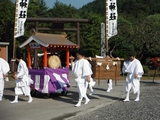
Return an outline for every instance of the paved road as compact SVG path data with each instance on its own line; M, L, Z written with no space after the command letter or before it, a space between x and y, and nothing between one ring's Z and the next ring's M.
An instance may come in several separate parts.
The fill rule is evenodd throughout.
M103 120L132 120L131 117L135 119L137 115L137 120L141 117L145 120L152 120L148 118L152 118L155 120L156 116L160 117L159 112L160 105L159 107L160 102L159 97L160 88L159 87L160 81L156 80L157 84L152 84L152 80L142 81L141 85L142 87L141 100L138 102L131 101L127 103L121 102L124 98L125 88L125 80L119 80L117 86L113 85L113 90L109 93L106 92L107 84L105 80L102 80L99 87L96 83L94 89L96 94L88 97L92 100L87 105L83 105L83 103L81 107L74 107L78 100L78 95L76 86L74 80L74 78L70 75L71 85L68 91L69 92L67 96L62 96L59 94L53 94L49 99L44 99L42 94L38 93L33 99L33 103L27 103L28 98L24 96L20 96L18 104L9 104L14 98L14 88L15 84L13 80L6 82L3 101L0 102L0 120L63 120L67 119L76 120ZM130 116L127 119L126 115ZM84 117L77 117L82 115ZM89 89L88 92L89 94Z
M141 92L140 102L135 102L134 99L135 99L135 95L131 94L131 101L129 102L123 102L122 99L120 99L113 103L109 105L107 105L101 108L86 114L77 117L73 117L69 119L72 120L160 120L160 84L159 80L157 83L152 83L148 81L141 81L141 87L142 85Z

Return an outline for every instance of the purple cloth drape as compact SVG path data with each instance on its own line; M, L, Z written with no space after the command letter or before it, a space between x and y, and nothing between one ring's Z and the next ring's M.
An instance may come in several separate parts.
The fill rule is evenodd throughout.
M64 91L68 90L69 86L70 88L69 75L69 68L62 68L54 69L50 68L47 68L43 69L29 69L29 75L34 82L35 83L31 84L31 88L33 88L40 92L45 93L51 93Z

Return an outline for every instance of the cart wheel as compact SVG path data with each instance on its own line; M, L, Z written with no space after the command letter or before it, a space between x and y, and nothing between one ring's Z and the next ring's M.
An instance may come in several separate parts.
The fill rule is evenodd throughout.
M68 91L63 91L62 90L61 95L66 96L67 96Z
M32 89L30 93L32 97L35 97L36 93L36 90L34 88L33 91Z
M44 98L46 99L50 97L50 94L49 93L45 93L44 95L43 93Z

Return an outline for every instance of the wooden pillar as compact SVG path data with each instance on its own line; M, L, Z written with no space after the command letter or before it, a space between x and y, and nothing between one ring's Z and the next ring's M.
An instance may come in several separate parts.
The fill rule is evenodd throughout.
M37 56L38 52L36 48L34 51L34 56L31 57L33 57L32 60L34 57L34 63L33 67L36 68L37 66Z
M67 48L66 51L66 67L69 67L69 48Z
M44 48L44 63L43 67L47 67L47 50L48 49Z
M31 68L31 50L28 46L28 68Z

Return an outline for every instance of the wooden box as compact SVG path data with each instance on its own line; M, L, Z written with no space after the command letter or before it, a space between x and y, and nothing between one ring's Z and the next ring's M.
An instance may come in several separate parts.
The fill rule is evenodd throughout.
M98 79L98 85L100 84L100 80L104 80L111 79L115 80L115 85L117 84L117 80L120 79L121 69L121 60L114 59L112 58L108 59L102 58L95 58L97 59L92 59L92 61L90 62L92 66L93 75L91 76L95 79Z

